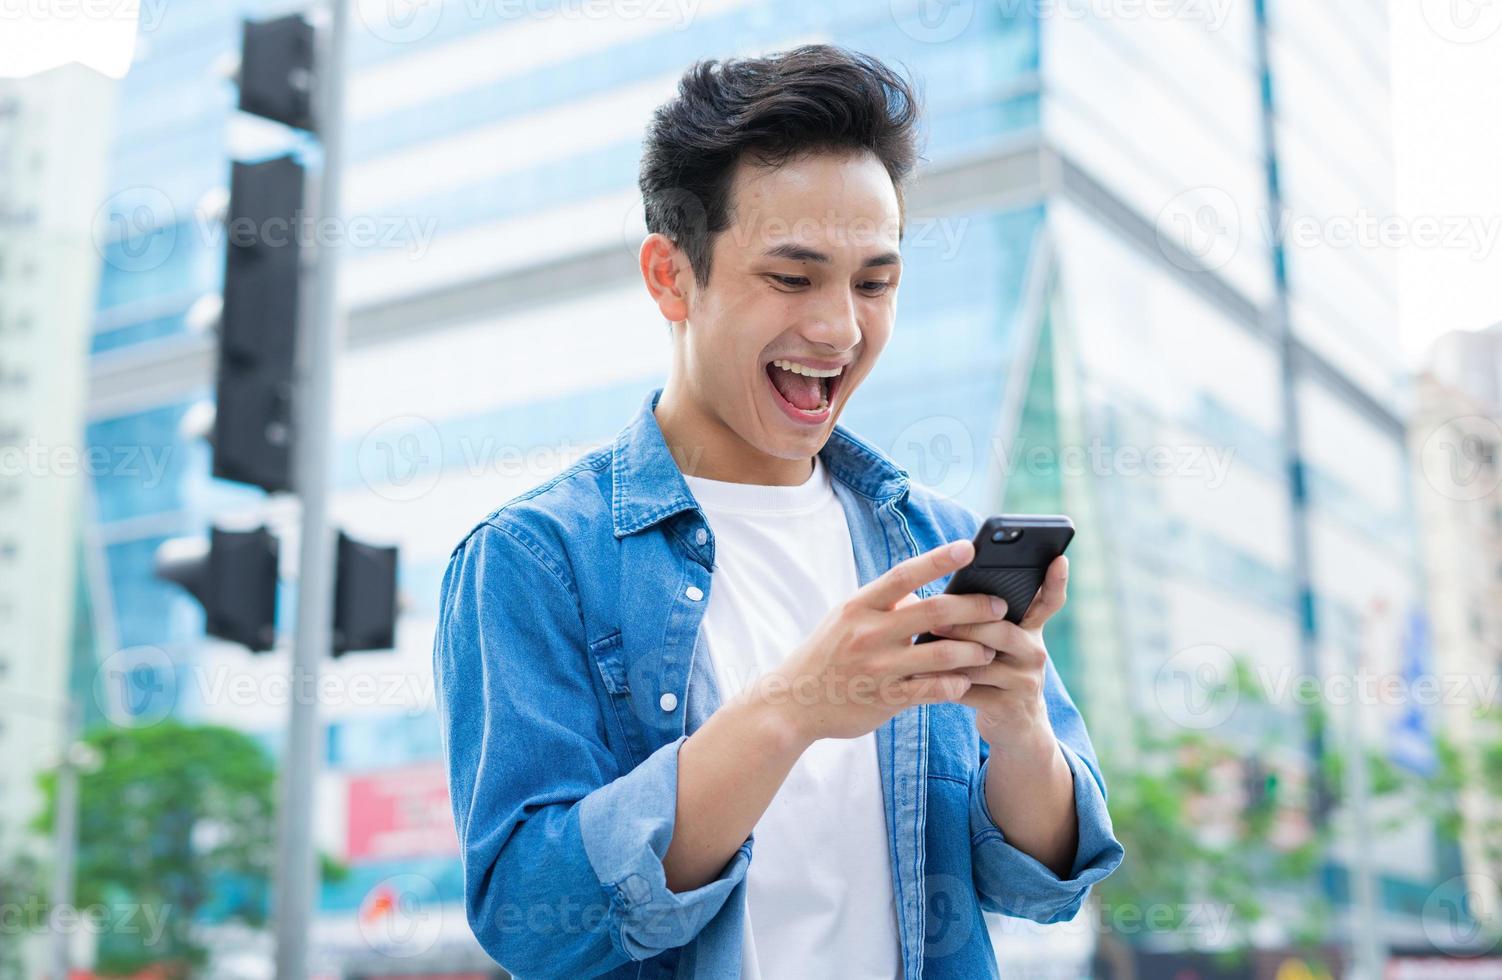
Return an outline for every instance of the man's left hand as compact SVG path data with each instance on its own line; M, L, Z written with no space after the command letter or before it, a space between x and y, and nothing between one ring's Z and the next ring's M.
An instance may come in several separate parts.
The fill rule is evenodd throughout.
M988 742L992 754L1050 755L1058 750L1043 696L1047 655L1042 633L1043 625L1065 604L1068 575L1068 559L1061 555L1048 564L1044 581L1019 624L1000 619L995 621L934 628L934 635L976 642L997 652L990 664L962 668L972 679L972 687L958 702L975 708L978 733Z

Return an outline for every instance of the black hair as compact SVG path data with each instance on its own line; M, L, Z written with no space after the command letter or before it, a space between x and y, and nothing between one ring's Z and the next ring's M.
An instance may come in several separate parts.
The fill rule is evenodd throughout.
M901 215L904 211L904 189L918 161L918 101L908 81L874 57L827 44L810 44L764 57L698 61L681 76L676 97L656 109L645 137L639 179L648 231L665 235L686 252L701 288L709 282L712 237L728 228L732 174L743 153L772 168L783 166L791 157L811 152L871 152L879 158L894 183Z

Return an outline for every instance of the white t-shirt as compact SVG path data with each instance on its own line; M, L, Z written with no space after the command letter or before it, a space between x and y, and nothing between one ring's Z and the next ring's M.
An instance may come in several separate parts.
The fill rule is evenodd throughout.
M800 757L757 825L748 881L742 980L824 980L829 977L889 980L902 975L890 855L874 732L855 739L819 739ZM811 477L800 486L767 486L685 478L715 534L715 567L702 629L723 699L728 700L759 674L782 663L834 606L858 590L859 582L846 518L821 460L816 455Z

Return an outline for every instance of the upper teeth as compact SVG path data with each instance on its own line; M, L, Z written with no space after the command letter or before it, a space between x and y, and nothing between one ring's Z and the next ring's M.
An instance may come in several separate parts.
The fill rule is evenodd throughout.
M794 373L819 378L824 378L836 376L842 373L843 367L838 367L833 369L823 370L809 367L787 360L774 360L772 365Z

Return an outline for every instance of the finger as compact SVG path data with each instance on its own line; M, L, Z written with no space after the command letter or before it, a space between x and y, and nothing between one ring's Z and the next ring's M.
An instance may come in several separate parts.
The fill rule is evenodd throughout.
M949 574L967 564L973 556L973 544L968 539L943 545L899 563L854 593L857 601L872 608L890 610L905 596L915 592L924 584Z
M944 638L971 641L996 649L1003 657L1026 666L1038 666L1047 655L1036 634L1008 621L1001 620L991 622L940 626L932 630L936 635Z
M918 674L947 672L988 664L995 658L995 651L980 644L961 640L940 640L929 643L907 647L893 662L889 674L905 677Z
M962 674L946 673L910 678L897 683L895 691L901 703L912 705L941 703L960 700L970 688L971 680Z
M960 594L940 593L900 607L885 618L885 625L891 629L893 636L912 636L945 625L999 621L1005 612L1005 604L998 599L999 606L993 603L993 597L982 593Z
M1063 606L1066 598L1068 575L1068 560L1066 556L1060 555L1053 560L1048 567L1044 582L1023 617L1020 624L1023 629L1039 629Z
M1040 673L1035 669L1026 668L999 657L992 662L980 666L958 667L951 672L964 674L971 679L973 688L988 688L993 690L1014 691L1033 693L1041 688Z
M992 671L997 665L998 661L993 657L990 661L976 665L958 666L946 671L926 671L909 675L913 677L935 676L941 673L949 673L962 674L970 678L972 685L972 690L981 686L997 689L998 685L992 682L999 679L992 676Z

